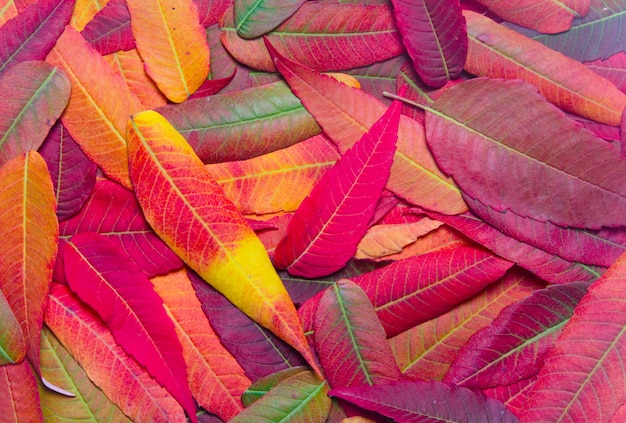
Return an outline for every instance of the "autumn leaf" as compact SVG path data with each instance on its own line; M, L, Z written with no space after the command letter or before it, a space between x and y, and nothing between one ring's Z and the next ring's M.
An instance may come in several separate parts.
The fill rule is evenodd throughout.
M13 364L18 363L24 360L26 353L26 341L19 323L8 302L4 294L0 290L0 365Z
M270 31L280 24L290 16L297 11L300 6L304 3L304 0L260 0L255 1L237 0L234 3L234 19L238 35L244 38L249 39L258 37Z
M40 399L37 387L37 378L32 368L27 361L23 361L19 364L11 364L0 366L0 406L3 411L3 415L8 421L43 422L42 412L40 406Z
M110 0L87 24L80 33L87 42L103 56L112 53L122 50L127 51L135 48L135 41L132 34L130 23L130 14L124 0Z

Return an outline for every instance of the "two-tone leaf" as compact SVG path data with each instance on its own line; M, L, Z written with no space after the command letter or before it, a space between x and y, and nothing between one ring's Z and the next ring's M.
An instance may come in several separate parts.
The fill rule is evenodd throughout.
M9 422L43 422L43 418L40 406L40 398L37 386L37 381L36 376L28 361L23 361L19 364L9 364L0 366L0 408L3 412L3 419Z
M246 39L256 38L271 31L296 12L305 0L235 0L233 12L235 25L238 35Z
M315 369L315 363L306 341L293 303L275 271L263 246L238 210L227 198L193 150L180 134L170 125L164 117L153 111L147 111L134 116L128 123L129 167L136 195L146 218L159 236L193 269L204 279L222 293L239 308L256 321L296 348Z
M0 171L0 237L4 240L0 249L0 287L19 323L27 344L27 357L36 371L39 372L39 344L45 306L57 252L57 243L59 230L56 214L55 196L49 173L45 162L38 153L32 151L24 155L19 156L4 164Z
M0 290L0 365L14 364L24 360L27 348L25 339L21 327L4 294Z
M86 41L103 56L112 53L122 50L125 51L135 48L135 41L132 34L130 22L130 14L124 0L110 0L89 22L81 32Z

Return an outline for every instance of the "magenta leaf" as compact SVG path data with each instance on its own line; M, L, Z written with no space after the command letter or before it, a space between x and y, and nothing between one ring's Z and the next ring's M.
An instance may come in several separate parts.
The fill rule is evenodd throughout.
M119 344L142 365L178 400L192 420L195 421L195 405L188 385L186 367L179 341L173 323L163 307L163 301L155 291L152 284L145 274L114 244L103 236L92 232L74 235L68 243L64 253L65 271L70 288L86 303L98 313Z
M0 29L0 75L16 64L26 61L39 60L44 60L69 22L74 5L75 0L40 0L31 4L14 18L6 22Z
M368 225L376 210L376 206L389 177L389 173L395 152L401 105L396 101L360 140L343 155L332 168L327 171L309 195L301 204L289 223L286 236L276 247L274 261L277 268L286 269L291 275L310 277L326 276L342 268L356 252L358 243L368 229Z
M412 61L414 68L420 77L426 84L436 87L440 87L446 84L449 80L456 79L463 70L468 47L465 19L462 14L460 3L456 0L443 1L437 0L392 0L395 17L403 42Z
M467 246L459 246L454 248L436 251L398 261L380 269L356 277L352 280L363 289L372 302L389 338L445 312L479 292L502 276L514 264L480 248Z
M502 403L483 394L462 387L452 386L436 381L427 382L423 381L407 381L386 385L354 387L350 388L331 389L329 395L346 400L365 409L374 411L401 423L504 423L515 423L520 422Z
M545 356L571 316L574 309L588 288L589 282L574 282L569 284L555 285L534 292L531 296L510 305L503 309L500 314L490 325L475 333L465 345L461 348L443 380L448 383L453 383L467 387L483 389L510 385L536 375L543 365Z
M314 319L314 329L315 345L323 371L331 388L365 385L379 385L396 381L401 377L383 329L367 296L356 284L347 279L340 281L325 291L317 304Z
M55 190L57 205L57 216L60 221L66 220L76 214L82 207L91 193L96 182L96 174L97 166L87 158L74 140L60 122L57 122L50 131L39 152L46 162Z
M97 51L102 55L106 55L120 50L125 51L135 48L135 41L131 32L130 14L124 0L111 0L90 20L81 32L86 41Z
M487 389L483 390L483 393L490 397L498 400L504 403L510 411L511 410L515 415L518 415L528 397L528 393L536 381L537 377L536 376L531 378L522 380L516 383L510 385Z

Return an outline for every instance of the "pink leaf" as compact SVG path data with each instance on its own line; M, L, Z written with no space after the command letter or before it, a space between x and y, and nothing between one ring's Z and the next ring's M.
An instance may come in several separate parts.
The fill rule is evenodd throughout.
M127 51L135 48L135 41L132 34L130 20L130 14L124 0L110 0L92 19L81 32L86 41L97 51L103 56L120 50Z

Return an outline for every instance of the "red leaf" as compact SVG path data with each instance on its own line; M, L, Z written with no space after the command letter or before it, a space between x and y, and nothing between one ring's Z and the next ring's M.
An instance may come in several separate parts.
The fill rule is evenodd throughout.
M315 346L325 375L331 388L365 385L380 385L393 382L399 379L401 375L386 339L384 331L377 318L371 303L363 291L351 281L344 279L335 284L324 292L317 306L314 319Z
M69 22L74 5L75 0L40 0L29 6L17 16L3 25L0 30L0 75L17 63L32 60L44 60Z
M446 91L431 104L434 111L426 111L427 140L440 168L452 176L466 194L499 211L510 210L520 215L560 225L594 229L604 226L620 226L626 224L626 161L611 147L565 117L561 111L549 103L530 85L518 80L508 81L479 78L456 85Z
M523 380L514 384L490 389L483 390L483 393L492 398L494 398L504 403L515 415L519 415L519 413L527 399L529 390L531 389L536 380L536 375L535 377Z
M210 26L215 25L226 9L233 4L233 0L194 0L198 10L199 18L201 25L207 28Z
M353 279L366 293L372 302L388 336L391 337L439 315L451 309L457 304L466 300L500 278L513 264L479 248L466 246L453 248L412 257L396 262L377 270L364 274Z
M188 385L186 368L181 349L173 324L163 308L163 303L160 297L156 294L150 281L133 262L126 258L118 248L104 237L90 232L74 235L64 251L66 275L70 286L81 299L97 311L119 344L151 373L181 404L193 422L195 421L195 406Z
M343 155L335 165L325 173L309 195L301 204L289 224L286 237L278 244L273 258L278 269L287 269L290 274L309 277L326 276L342 268L356 252L358 244L368 228L369 223L374 214L377 202L387 182L396 146L401 104L397 101L387 111L356 144Z
M97 166L87 158L61 123L57 122L53 127L39 150L47 164L55 190L57 206L57 216L60 221L66 220L76 214L82 207L91 193L96 182L96 172Z
M105 179L99 179L96 183L91 196L77 215L61 223L60 227L59 264L62 264L62 250L67 239L76 234L83 232L96 232L106 237L120 248L149 277L166 273L183 267L182 261L152 230L144 218L134 195L118 184ZM63 269L56 266L55 271L55 280L60 281L64 280Z
M469 387L482 389L513 384L537 374L543 365L546 354L571 316L574 309L588 288L589 282L574 282L566 285L554 285L534 292L531 296L510 305L503 309L498 317L488 326L474 334L458 353L443 381Z
M626 255L624 253L606 273L589 287L587 294L583 297L546 360L536 383L529 394L529 398L520 415L521 421L528 422L599 422L608 421L626 400L626 370L623 364L626 352Z
M90 45L103 56L121 50L126 51L135 48L135 41L131 32L130 14L124 0L110 0L89 22L81 32L81 34Z
M458 0L451 0L443 2L438 0L392 0L396 20L403 42L412 61L414 68L420 77L426 84L436 87L441 87L448 81L457 78L463 70L468 46L465 21Z
M189 99L201 98L210 96L215 94L219 92L231 82L237 72L233 72L231 75L225 78L217 79L208 79L197 89L195 93L190 96Z
M515 423L520 421L502 404L498 401L481 394L462 387L450 386L440 382L408 381L388 385L364 386L351 388L331 389L329 395L346 400L366 409L375 411L398 422L409 423L436 423L440 422L461 423Z
M0 366L0 410L2 410L2 421L7 423L12 422L33 422L31 423L43 422L43 418L40 405L40 399L37 387L37 380L31 366L26 360L19 364L15 364Z

